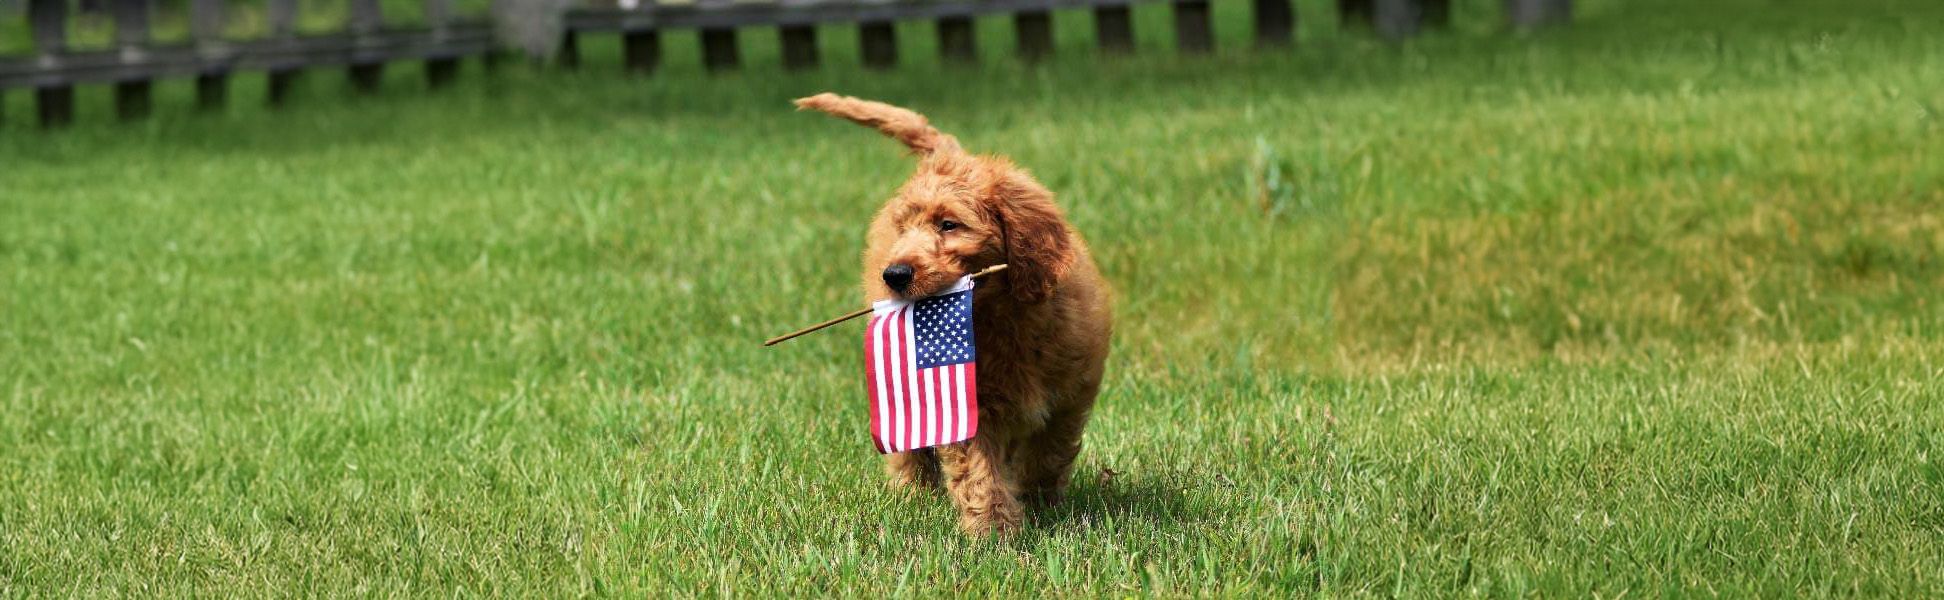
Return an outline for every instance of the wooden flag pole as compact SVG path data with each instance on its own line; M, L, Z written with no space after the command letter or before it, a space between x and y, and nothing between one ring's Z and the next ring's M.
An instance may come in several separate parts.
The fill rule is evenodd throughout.
M767 340L763 345L767 347L856 318L869 313L873 310L867 307L790 333ZM971 275L972 279L977 280L991 274L1005 270L1009 266L1006 264L1000 264L989 267Z

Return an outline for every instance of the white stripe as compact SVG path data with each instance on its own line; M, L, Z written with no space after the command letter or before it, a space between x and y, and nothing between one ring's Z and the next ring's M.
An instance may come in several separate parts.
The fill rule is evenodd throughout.
M920 372L920 385L923 401L924 424L921 431L923 444L927 447L937 445L936 424L937 416L934 404L937 399L933 387L935 369L925 369Z
M943 366L936 369L941 397L940 431L939 435L941 444L953 442L950 421L952 413L950 402L952 397L950 390L950 366Z
M953 414L952 422L954 429L944 432L949 442L956 442L961 440L956 434L963 420L962 416L957 409L959 401L956 391L957 386L953 367L947 367L941 371L946 374L946 384L944 388L948 403L946 409Z
M966 387L964 362L953 366L954 371L955 393L953 400L955 405L957 416L956 424L957 428L956 441L962 441L968 438L967 426L968 414L967 400L969 396Z
M881 334L887 322L880 316L873 319L869 334L873 351L868 359L873 362L873 372L875 380L875 395L878 420L878 429L876 433L880 442L888 442L889 420L888 390L885 385L885 368L883 357L887 355ZM889 450L889 443L884 443L885 449Z
M905 447L905 424L903 394L903 386L900 378L903 374L896 358L901 354L900 346L903 341L901 332L892 332L892 342L887 349L887 363L892 371L891 388L893 392L894 425L892 429L894 434L890 445L893 451L903 451ZM902 317L903 310L894 312L894 316Z
M906 308L906 330L914 343L908 344L903 348L906 357L907 373L907 380L911 386L918 387L920 379L916 363L915 340L915 324L912 319L915 315L915 305ZM923 447L921 434L917 429L921 422L922 407L920 405L922 394L919 390L913 389L907 399L911 407L908 413L909 425L910 448L914 449Z
M944 376L943 369L934 368L930 370L930 384L926 388L928 393L927 408L927 424L928 446L935 446L943 443L946 436L941 433L940 428L943 419L942 410L940 404L945 397L939 390Z
M960 278L953 286L935 295L943 295L968 290L974 288L974 281L969 275Z

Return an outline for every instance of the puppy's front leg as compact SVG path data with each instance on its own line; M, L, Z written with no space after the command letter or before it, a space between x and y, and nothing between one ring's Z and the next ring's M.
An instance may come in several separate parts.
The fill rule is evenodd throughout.
M934 450L929 448L910 452L885 454L885 471L889 478L889 486L895 489L912 487L925 488L934 488L939 485L940 475L939 461Z
M949 494L961 513L960 526L966 533L976 536L993 534L1006 535L1016 531L1023 525L1024 512L1018 497L1019 493L1016 474L1010 472L1006 455L1008 448L1004 442L983 433L966 442L938 448Z

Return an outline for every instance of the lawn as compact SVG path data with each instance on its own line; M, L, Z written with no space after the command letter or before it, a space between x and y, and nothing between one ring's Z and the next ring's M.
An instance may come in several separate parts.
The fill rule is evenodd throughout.
M1250 50L1244 2L1217 3L1220 52L1192 59L1168 52L1166 8L1137 10L1146 48L1136 58L1094 60L1084 17L1058 14L1062 54L1040 67L1007 62L1004 20L984 21L984 67L939 70L925 25L904 27L908 66L882 74L857 67L854 29L826 29L826 69L783 73L771 34L745 36L749 67L720 77L699 72L693 34L667 35L668 67L650 79L620 76L615 42L589 39L580 73L518 67L432 94L402 65L377 97L351 97L338 73L314 73L289 109L259 109L262 78L240 78L232 112L192 115L189 83L159 85L155 119L115 125L105 90L83 89L79 125L56 133L34 130L25 94L9 93L0 138L0 596L285 594L1122 596L1149 595L1940 596L1944 586L1944 5L1933 1L1587 0L1573 27L1525 36L1499 31L1477 0L1461 3L1458 27L1397 46L1336 32L1324 2L1302 2L1302 43L1292 50ZM915 106L975 150L1011 154L1057 192L1118 291L1115 349L1072 497L1011 540L966 539L942 496L886 491L865 425L857 324L765 349L759 340L856 307L856 254L866 219L911 167L894 143L854 126L790 110L789 98L829 89Z

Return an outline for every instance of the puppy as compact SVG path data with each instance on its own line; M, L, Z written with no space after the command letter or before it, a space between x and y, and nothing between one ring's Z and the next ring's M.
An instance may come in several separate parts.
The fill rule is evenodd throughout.
M1009 269L981 280L975 290L973 322L978 358L978 432L967 442L886 456L886 470L894 487L944 487L959 510L961 528L973 536L1014 533L1024 524L1024 498L1052 505L1062 501L1101 382L1111 334L1111 293L1078 233L1065 220L1050 191L1004 157L971 155L913 111L881 103L827 93L796 100L798 108L825 112L873 128L903 143L919 157L918 168L876 215L869 228L863 259L864 300L924 298L983 268L1004 263Z

